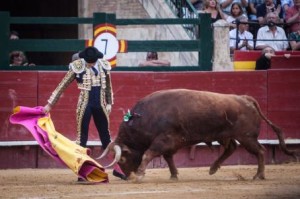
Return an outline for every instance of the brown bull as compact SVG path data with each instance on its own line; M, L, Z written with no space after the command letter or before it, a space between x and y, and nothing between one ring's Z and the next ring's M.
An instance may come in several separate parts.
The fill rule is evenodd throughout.
M150 161L157 157L162 155L166 161L170 169L171 177L177 179L178 172L173 160L173 155L181 148L194 145L201 142L209 144L214 141L218 141L224 148L224 153L211 165L209 173L213 174L219 169L221 164L232 154L237 147L237 141L250 153L256 155L258 162L258 169L254 179L264 179L264 148L258 141L261 119L265 120L269 126L270 125L277 135L279 140L281 149L288 155L296 157L295 152L289 151L286 147L281 130L264 116L256 100L249 96L244 95L222 94L210 92L181 89L175 89L155 92L138 101L136 105L130 110L129 121L123 121L120 126L118 135L114 142L112 142L100 158L105 156L111 150L115 150L115 160L111 165L118 162L127 177L134 171L138 181L145 175L146 167Z

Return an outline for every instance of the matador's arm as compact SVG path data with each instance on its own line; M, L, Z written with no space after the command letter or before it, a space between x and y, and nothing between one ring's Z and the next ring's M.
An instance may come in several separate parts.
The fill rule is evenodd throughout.
M75 74L73 70L69 70L57 87L52 93L52 94L48 100L48 104L44 107L44 112L46 113L50 112L51 109L56 103L60 97L61 95L64 91L75 78Z

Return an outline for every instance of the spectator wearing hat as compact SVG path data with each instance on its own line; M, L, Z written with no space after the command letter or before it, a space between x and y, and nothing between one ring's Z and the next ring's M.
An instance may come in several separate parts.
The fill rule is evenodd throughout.
M79 53L79 58L69 64L69 70L52 94L48 100L48 104L44 108L45 114L49 113L52 108L56 103L64 91L70 84L73 80L77 80L77 85L80 92L78 100L76 113L77 115L77 136L76 143L83 147L86 147L88 138L89 124L92 116L102 143L102 148L105 149L111 141L109 129L109 115L111 111L113 102L113 96L110 71L111 69L109 62L103 59L103 54L94 47L88 47ZM126 178L122 172L118 165L114 169L113 174L118 177L125 180ZM84 181L80 177L77 181Z

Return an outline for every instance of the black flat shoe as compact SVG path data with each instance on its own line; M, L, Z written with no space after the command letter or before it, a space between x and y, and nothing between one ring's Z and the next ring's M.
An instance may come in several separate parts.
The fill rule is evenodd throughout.
M101 183L103 182L91 182L81 178L78 178L77 183L76 181L77 184L86 185L96 185Z
M120 173L115 170L113 170L113 175L123 180L127 180L127 177L124 175Z
M78 178L76 183L79 184L87 184L89 182L81 178Z

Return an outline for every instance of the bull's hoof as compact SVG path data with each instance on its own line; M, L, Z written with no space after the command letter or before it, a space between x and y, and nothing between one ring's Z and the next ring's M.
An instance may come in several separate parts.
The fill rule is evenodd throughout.
M178 178L176 174L176 176L172 176L171 174L170 180L174 181L178 181Z
M256 174L253 178L253 180L259 180L257 179L261 180L265 180L265 175L263 173L260 173Z
M144 175L136 175L135 182L136 183L141 183L143 178L144 178Z
M133 182L136 183L141 183L144 176L142 173L142 175L138 175L138 174L132 172L129 177L128 179Z
M220 167L221 166L214 166L214 165L210 167L209 174L211 175L215 174Z
M128 180L133 181L136 179L136 176L134 172L130 172L132 173L128 176Z

